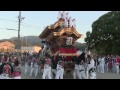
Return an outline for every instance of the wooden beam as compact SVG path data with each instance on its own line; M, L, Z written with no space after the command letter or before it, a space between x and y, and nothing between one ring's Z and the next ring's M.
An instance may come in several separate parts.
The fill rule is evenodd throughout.
M59 56L76 56L78 54L74 53L60 53ZM57 54L52 54L55 56Z

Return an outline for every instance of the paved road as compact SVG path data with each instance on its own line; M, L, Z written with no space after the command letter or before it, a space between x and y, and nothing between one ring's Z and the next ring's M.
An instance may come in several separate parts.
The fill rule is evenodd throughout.
M116 73L108 72L103 73L105 74L97 73L97 79L120 79L120 73L118 76ZM41 78L42 73L39 73L37 77L37 78L34 77L34 73L31 78L29 75L29 71L26 76L24 73L24 67L23 66L21 67L22 73L22 79L42 79ZM72 76L69 74L68 74L63 77L66 79L72 79Z

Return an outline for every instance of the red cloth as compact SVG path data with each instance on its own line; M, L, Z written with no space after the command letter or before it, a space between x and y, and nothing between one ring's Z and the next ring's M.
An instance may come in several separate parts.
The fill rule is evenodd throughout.
M9 70L10 70L8 63L7 65L4 66L6 67L4 67L6 71L4 72L7 74L9 74Z
M118 61L120 64L120 58L119 56Z
M21 73L17 71L16 71L12 73L14 74L13 75L14 77L21 76Z
M57 48L55 51L55 52L60 51L60 53L76 53L77 51L77 49L75 48Z
M66 58L67 61L71 61L72 59L72 57L68 56Z
M48 58L45 59L46 63L46 64L50 64L51 62L52 61Z
M109 61L108 64L108 68L111 69L112 69L112 61Z
M56 48L55 52L60 51L60 53L66 53L67 54L72 53L76 53L77 51L77 49L73 47L68 47L64 48L60 47L62 48ZM72 59L72 57L68 56L67 55L66 60L71 61Z
M120 63L120 58L117 58L115 62L116 62Z

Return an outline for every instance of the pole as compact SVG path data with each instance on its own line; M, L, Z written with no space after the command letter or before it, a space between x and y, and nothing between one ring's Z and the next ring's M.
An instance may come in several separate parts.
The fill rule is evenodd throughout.
M21 11L19 11L18 22L18 50L20 50L20 31L21 19Z
M27 35L26 37L26 48L27 46Z
M18 22L18 48L16 49L20 50L21 49L20 36L20 31L21 21L26 17L22 17L21 15L21 11L19 11Z

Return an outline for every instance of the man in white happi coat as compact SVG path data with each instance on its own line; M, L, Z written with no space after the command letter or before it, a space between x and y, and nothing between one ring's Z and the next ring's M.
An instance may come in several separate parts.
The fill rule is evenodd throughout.
M84 61L82 60L79 65L79 67L80 79L86 79L85 68Z
M43 72L42 79L47 79L45 78L49 79L52 79L51 74L51 65L50 67L51 62L50 58L46 58L45 61L44 68Z
M119 73L119 68L120 62L119 64L120 57L118 55L115 60L116 71L118 75Z
M47 42L45 42L44 46L41 52L43 56L44 54L45 56L45 54L47 50L47 46L48 48Z
M34 69L35 58L33 58L31 62L30 71L30 75L28 76L32 76Z
M96 73L95 68L91 68L91 70L89 70L89 78L92 79L96 79Z
M84 62L85 61L81 61L79 65L79 75L80 79L86 79L85 69Z
M73 79L78 79L76 78L80 79L79 70L79 65L77 64L75 64L73 74Z
M15 60L14 65L15 63L14 67L13 74L14 79L21 79L21 70L19 60Z
M27 74L29 67L30 60L29 62L29 60L25 62L25 76Z
M78 64L76 60L75 63L73 73L73 79L78 79L76 78L81 79L79 69L79 62ZM77 51L76 54L77 59L82 53L81 51Z
M99 60L100 69L100 73L104 73L105 60L106 59L102 56Z
M64 71L64 61L58 61L57 68L56 67L57 70L55 79L63 79Z
M34 64L34 69L35 79L37 77L39 68L37 61L37 59Z
M95 63L94 58L93 60L89 54L87 58L88 58L88 64L86 72L87 79L90 79L90 73L89 73L92 68L95 68Z

